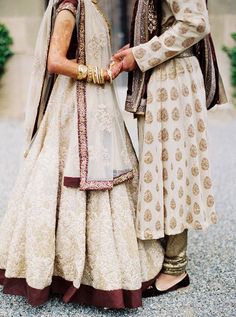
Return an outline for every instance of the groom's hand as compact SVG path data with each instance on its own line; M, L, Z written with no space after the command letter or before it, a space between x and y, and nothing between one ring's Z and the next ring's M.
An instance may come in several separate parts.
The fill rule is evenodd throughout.
M114 79L119 76L119 75L122 71L122 66L123 66L121 61L113 61L110 66L110 69L112 73L112 78Z
M134 70L137 68L137 64L135 60L134 56L131 49L129 48L127 49L123 49L125 50L120 51L113 56L113 60L118 61L122 61L122 71L124 71L129 72Z

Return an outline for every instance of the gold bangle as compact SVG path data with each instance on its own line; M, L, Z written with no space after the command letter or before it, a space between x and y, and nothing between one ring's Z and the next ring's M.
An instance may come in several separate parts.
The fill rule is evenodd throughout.
M97 69L97 73L100 86L101 85L105 84L103 83L103 79L101 73L102 70L98 68Z
M93 79L93 69L91 65L88 65L88 72L87 81L88 83L92 83Z
M97 84L101 84L100 81L99 74L99 70L97 66L95 68L95 74L96 82Z
M95 67L92 67L92 73L93 83L96 84L97 83L96 80Z
M85 80L87 78L88 74L88 67L84 65L78 65L78 72L77 79L80 80Z
M110 69L108 69L107 72L108 75L110 80L109 81L111 85L113 81L112 74L112 70Z
M104 85L105 83L105 79L104 70L102 67L100 70L101 82L101 84Z

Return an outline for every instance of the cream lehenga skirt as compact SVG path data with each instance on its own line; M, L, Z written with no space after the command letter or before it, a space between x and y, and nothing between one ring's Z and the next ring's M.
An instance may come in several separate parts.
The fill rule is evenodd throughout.
M53 293L61 295L65 302L76 302L82 304L113 308L134 308L142 305L142 290L148 287L153 281L161 269L163 258L162 249L156 240L144 241L137 239L135 229L135 205L137 201L137 162L128 135L126 140L130 156L134 165L135 176L134 180L115 186L111 191L84 192L77 189L63 186L63 179L65 164L68 159L69 147L71 138L77 136L74 123L77 114L76 105L74 101L75 87L74 81L63 76L59 76L55 85L55 90L62 86L65 93L62 100L57 100L57 94L53 93L34 142L20 172L6 213L0 227L0 282L3 286L4 293L25 296L32 305L40 305L46 302Z

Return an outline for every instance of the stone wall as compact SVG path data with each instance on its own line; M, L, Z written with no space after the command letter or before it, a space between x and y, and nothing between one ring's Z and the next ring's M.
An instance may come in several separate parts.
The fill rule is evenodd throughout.
M22 117L23 109L24 109L28 86L29 78L31 70L33 52L34 48L36 35L38 31L39 26L44 8L44 4L42 0L22 0L12 1L0 0L0 23L4 23L8 28L14 40L14 44L12 48L14 55L7 64L7 71L0 82L0 116Z
M12 1L0 0L0 22L6 24L10 31L14 39L14 43L13 50L15 54L8 63L7 67L7 71L0 83L0 116L5 117L9 116L18 118L22 116L25 103L32 62L33 51L37 32L44 9L44 0L22 0ZM230 33L236 30L236 0L209 0L209 7L212 29L212 33L216 44L220 67L227 89L229 96L231 92L229 77L229 61L227 57L221 50L222 44L232 45L233 41L230 38ZM124 16L124 10L121 10L121 4L127 3L126 14L130 23L132 7L135 0L99 0L107 13L108 17L112 20L113 30L113 49L114 51L121 46L124 40L124 27L122 19Z

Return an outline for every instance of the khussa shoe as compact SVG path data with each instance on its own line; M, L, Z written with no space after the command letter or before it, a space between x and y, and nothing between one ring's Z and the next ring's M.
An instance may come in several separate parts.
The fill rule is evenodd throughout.
M168 293L169 292L180 290L186 288L190 285L190 279L188 273L182 280L175 285L170 288L166 290L161 291L156 288L155 282L153 283L151 287L144 291L142 295L143 298L153 297Z

